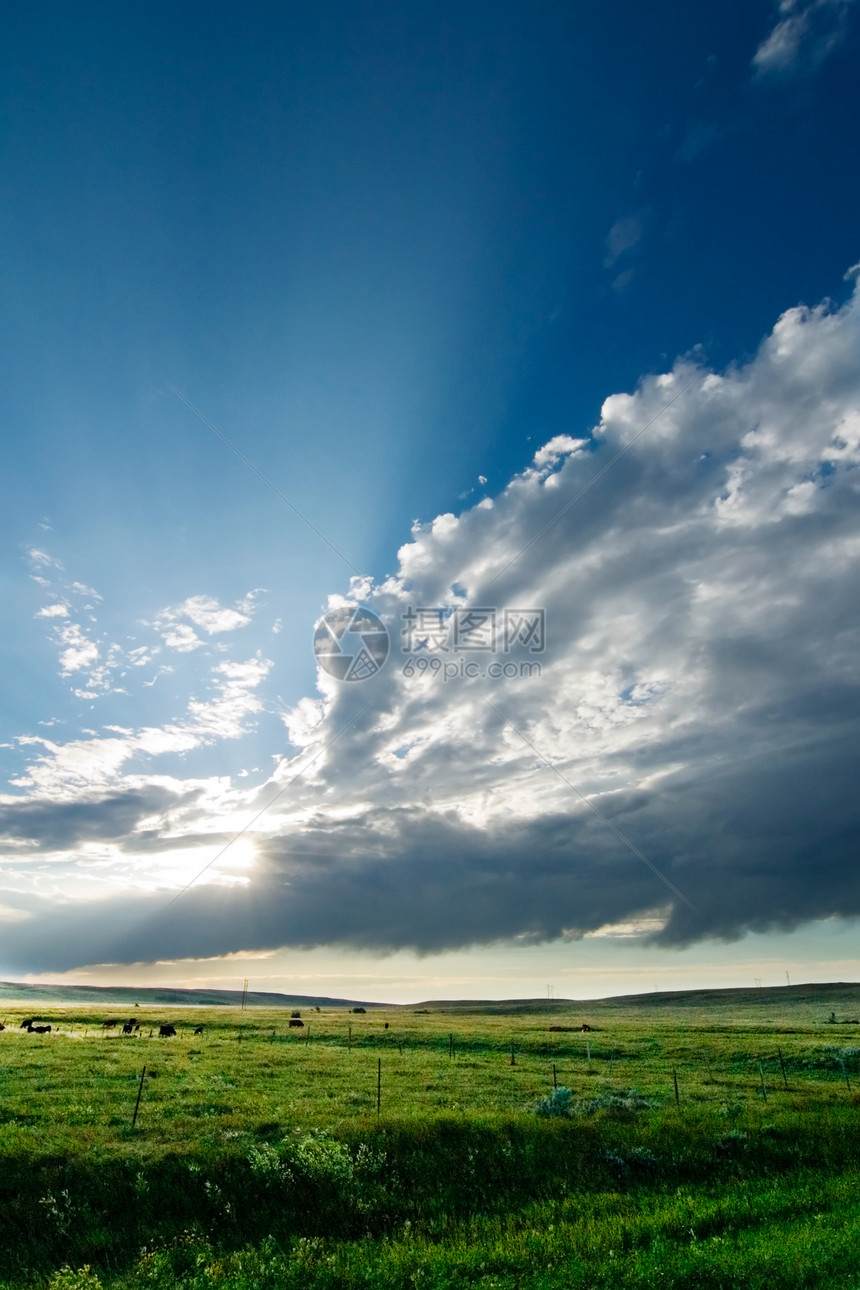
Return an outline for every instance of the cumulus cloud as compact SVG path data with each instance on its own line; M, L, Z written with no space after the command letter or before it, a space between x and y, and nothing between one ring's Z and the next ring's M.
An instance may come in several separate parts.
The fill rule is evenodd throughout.
M76 624L70 624L58 630L57 636L63 647L60 656L61 675L66 676L91 666L99 659L99 650L97 645L86 637L80 626Z
M203 595L190 597L180 604L166 608L157 615L154 625L161 634L166 645L180 652L191 652L205 643L188 623L194 624L209 636L234 631L250 623L259 591L252 591L233 607L222 606L215 598Z
M856 0L778 0L776 23L757 49L752 61L755 74L760 77L815 71L826 58L845 38L849 18L856 5Z
M235 737L258 708L269 665L263 658L220 665L217 698L194 704L172 727L48 744L20 783L26 798L2 801L10 847L54 845L62 828L84 841L91 816L15 822L25 800L106 803L107 834L125 855L240 829L255 852L244 886L226 889L203 878L163 917L164 894L61 905L28 895L45 938L35 943L24 922L3 927L7 961L18 970L61 970L93 961L136 961L321 944L428 952L506 940L647 936L672 944L794 926L807 919L860 913L856 747L860 746L860 384L856 295L844 305L787 310L752 360L716 373L691 357L607 400L589 437L557 436L497 496L415 527L390 578L356 580L352 593L387 624L392 650L384 667L360 683L342 683L320 670L317 693L284 715L296 756L280 758L265 784L201 785L194 802L140 818L150 781L135 783L126 771L133 753ZM542 613L541 640L502 625L526 624ZM177 798L191 785L162 783Z

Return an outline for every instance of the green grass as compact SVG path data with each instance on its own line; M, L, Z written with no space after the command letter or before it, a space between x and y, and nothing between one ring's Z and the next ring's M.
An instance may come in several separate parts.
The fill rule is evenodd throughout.
M28 1035L13 1027L24 1013L9 1006L0 1049L0 1290L166 1287L514 1286L530 1287L669 1286L746 1287L859 1286L860 1050L856 1027L832 1025L816 1001L787 1000L780 1011L749 998L741 1006L628 1008L608 1004L519 1016L490 1013L304 1011L305 1031L289 1031L284 1011L182 1010L176 1039L149 1037L150 1028L169 1014L136 1010L141 1039L100 1030L106 1012L50 1005L51 1036ZM555 1080L572 1092L568 1116L537 1116ZM597 1028L589 1034L548 1029L586 1020ZM143 1066L147 1067L136 1128L130 1126ZM381 1107L377 1116L377 1079L381 1060Z

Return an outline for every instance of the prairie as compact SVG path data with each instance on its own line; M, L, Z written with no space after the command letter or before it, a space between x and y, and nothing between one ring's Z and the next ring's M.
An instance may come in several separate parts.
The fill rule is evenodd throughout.
M860 1023L860 988L847 986L649 996L584 1004L434 1005L350 1013L341 1008L301 1008L303 1027L289 1027L289 1009L144 1006L125 1010L63 1002L7 1004L0 1044L0 1284L3 1290L165 1287L396 1286L574 1287L619 1286L857 1286L860 1249ZM131 1017L141 1026L133 1037L102 1023ZM52 1032L36 1035L19 1027L36 1012ZM177 1036L160 1039L158 1024L170 1021Z

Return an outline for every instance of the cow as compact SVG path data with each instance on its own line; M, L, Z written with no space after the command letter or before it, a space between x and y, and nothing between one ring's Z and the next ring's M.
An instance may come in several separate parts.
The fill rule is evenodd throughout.
M6 1027L4 1023L0 1023L0 1032L4 1031Z
M125 1035L131 1035L140 1029L140 1024L131 1019L123 1023L122 1032Z
M23 1020L20 1024L21 1029L29 1029L38 1018L33 1017L33 1018Z
M193 1033L196 1037L196 1035L201 1035L204 1033L204 1029L203 1025L199 1025L194 1029Z
M168 1023L169 1024L161 1024L159 1028L159 1037L171 1037L176 1035L177 1031L173 1025Z
M118 1019L106 1019L102 1024L102 1029L107 1029L115 1027L120 1023Z
M51 1032L51 1024L46 1025L28 1026L28 1033L32 1033L43 1034Z
M304 1025L303 1021L299 1018L289 1018L289 1027L297 1027L302 1028Z

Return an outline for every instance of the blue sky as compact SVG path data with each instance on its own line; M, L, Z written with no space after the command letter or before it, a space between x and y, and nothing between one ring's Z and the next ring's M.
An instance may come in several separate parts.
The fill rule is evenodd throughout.
M12 6L2 18L2 348L4 687L0 758L7 975L227 981L257 954L270 982L364 980L377 996L514 992L527 953L537 982L589 965L588 983L627 988L655 962L675 981L725 978L725 937L758 937L749 962L788 958L832 977L821 945L858 913L844 847L858 825L825 791L848 766L856 716L853 443L857 402L854 288L860 191L854 176L859 25L856 0L722 5L346 4L175 6ZM549 627L543 676L494 686L445 682L429 695L395 686L397 650L373 693L319 676L310 642L330 596L364 600L396 631L407 603L453 607L466 604L544 606ZM191 955L152 928L156 914L293 775L298 784L181 898L207 933ZM775 863L798 781L807 786L810 812L770 906L743 885ZM578 790L620 830L636 875L628 891L596 834ZM139 896L129 951L91 939L101 911ZM738 906L724 907L700 875L719 819L718 869L740 876ZM449 932L417 917L419 892L470 909ZM169 387L174 386L343 554L341 559ZM560 923L524 895L548 865L559 883ZM224 889L249 902L238 940L218 914ZM558 765L526 782L515 739ZM355 868L381 897L371 917L350 885ZM632 846L652 861L700 913L696 916L640 863ZM743 751L749 802L742 810L731 773ZM800 899L811 872L824 864L822 899ZM555 498L567 517L517 556L552 517ZM645 560L625 595L621 563ZM433 868L444 852L462 855L455 873ZM753 630L742 605L772 606ZM824 599L816 558L836 581ZM589 481L623 447L624 456L592 487Z

